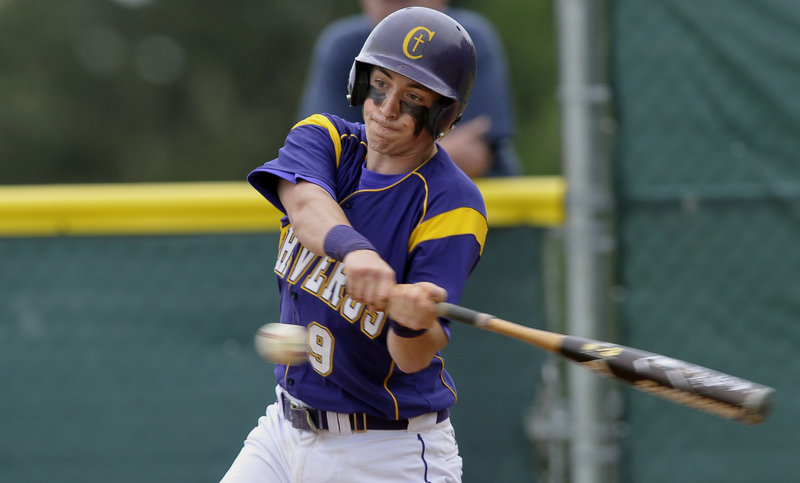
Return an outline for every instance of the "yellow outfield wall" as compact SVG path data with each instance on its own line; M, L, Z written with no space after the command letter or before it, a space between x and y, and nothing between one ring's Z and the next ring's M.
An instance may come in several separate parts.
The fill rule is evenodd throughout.
M181 182L176 183L90 184L0 186L0 236L116 235L185 234L279 231L280 213L245 182ZM563 177L542 177L488 178L475 181L485 198L490 227L519 226L558 226L565 218L564 199L566 188Z

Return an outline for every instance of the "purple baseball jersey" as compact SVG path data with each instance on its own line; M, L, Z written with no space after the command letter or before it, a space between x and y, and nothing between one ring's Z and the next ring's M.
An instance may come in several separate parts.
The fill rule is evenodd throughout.
M336 116L317 114L300 122L292 128L277 158L252 171L247 179L264 197L285 213L276 192L278 178L310 181L326 189L343 209L353 227L373 244L381 256L395 271L399 283L431 282L447 289L449 302L459 302L465 281L479 260L488 228L483 198L476 186L442 150L414 171L398 175L384 175L366 170L365 163L367 151L364 125L346 121ZM347 413L366 413L386 419L404 419L450 407L457 399L456 387L444 366L444 358L438 353L428 368L413 374L405 374L396 367L386 347L386 336L389 326L386 313L370 311L348 297L342 263L310 252L295 237L289 219L284 216L275 270L280 294L280 322L309 327L309 363L301 365L276 365L275 374L279 384L293 395L317 409ZM450 337L449 322L440 318L446 332Z

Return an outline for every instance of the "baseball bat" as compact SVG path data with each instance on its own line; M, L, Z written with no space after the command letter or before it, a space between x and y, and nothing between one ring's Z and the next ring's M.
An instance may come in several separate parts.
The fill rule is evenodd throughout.
M770 387L710 369L662 355L607 342L556 333L524 326L453 304L443 302L436 305L441 316L523 341L581 364L606 377L629 384L638 389L679 404L695 408L728 419L751 425L763 423L771 412L775 390Z

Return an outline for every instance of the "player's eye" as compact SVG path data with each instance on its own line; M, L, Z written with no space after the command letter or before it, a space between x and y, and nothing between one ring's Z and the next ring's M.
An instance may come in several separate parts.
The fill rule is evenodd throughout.
M418 93L413 91L407 93L406 96L408 100L415 104L425 104L426 100L426 98Z

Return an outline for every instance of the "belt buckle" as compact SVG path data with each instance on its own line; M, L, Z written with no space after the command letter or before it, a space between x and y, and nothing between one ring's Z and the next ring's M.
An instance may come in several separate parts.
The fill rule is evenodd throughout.
M289 418L292 426L297 429L303 429L312 431L318 434L319 430L311 417L311 414L308 408L302 406L290 400L289 403Z

